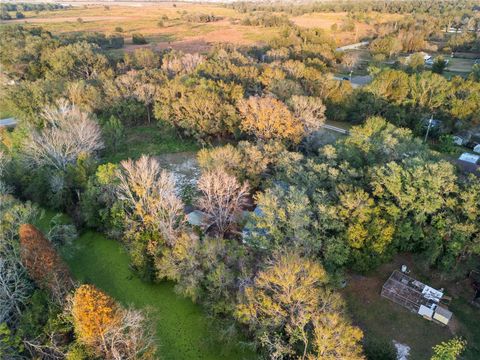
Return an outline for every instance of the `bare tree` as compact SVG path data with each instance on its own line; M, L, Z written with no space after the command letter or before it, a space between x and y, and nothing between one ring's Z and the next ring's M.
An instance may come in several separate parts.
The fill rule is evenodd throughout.
M0 323L5 322L9 322L21 315L22 308L26 303L29 298L32 287L28 280L23 266L13 258L0 257Z
M324 113L325 113L326 108L320 98L314 97L302 96L298 96L294 95L289 102L289 104L293 111L294 117L301 121L303 125L306 134L310 135L316 131L318 131L325 122L326 118Z
M249 187L248 183L241 184L235 177L230 175L223 168L219 168L215 170L206 172L199 178L198 187L203 196L199 200L199 206L208 216L208 226L214 225L221 236L233 226L238 221L244 207L247 203L247 199L249 192Z
M171 76L175 75L179 73L184 73L188 74L194 71L196 68L198 66L206 60L202 55L196 53L194 54L176 54L165 57L162 61L162 69L164 70Z
M158 87L156 85L147 83L141 83L136 86L134 94L138 100L144 103L147 111L148 124L151 122L151 109L158 91Z
M143 360L155 358L155 347L154 332L151 325L140 311L132 309L124 310L122 308L120 321L109 328L104 337L107 351L107 359L118 360L136 360L141 359Z
M10 193L10 187L6 184L2 180L5 168L8 162L8 160L7 156L4 152L0 151L0 196L4 194L6 194Z
M157 161L153 158L144 155L136 161L130 160L122 161L118 175L119 183L116 189L117 197L124 202L124 209L129 217L135 224L135 226L140 226L150 230L156 230L160 231L168 245L173 245L178 232L182 226L184 221L183 216L183 204L180 198L176 195L175 188L175 183L173 175L167 171L162 169Z
M81 111L76 107L65 101L60 101L56 107L47 107L42 115L45 120L45 125L43 129L39 130L32 130L24 143L24 149L26 164L32 167L37 166L47 166L59 170L64 171L68 164L75 163L78 158L81 154L91 155L104 147L101 135L101 130L98 124L91 118L89 114Z

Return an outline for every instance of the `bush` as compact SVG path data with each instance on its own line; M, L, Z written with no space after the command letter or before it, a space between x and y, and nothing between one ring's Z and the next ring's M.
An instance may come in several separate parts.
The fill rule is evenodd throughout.
M124 40L123 36L113 35L111 35L108 39L109 43L108 46L109 48L118 49L123 47L124 45Z
M133 44L140 45L147 44L147 41L142 34L138 33L134 33L133 35L132 33L132 40Z
M116 27L115 30L115 32L121 32L119 33L123 32L123 28L121 27Z
M370 338L371 339L366 339L364 346L364 350L367 360L397 360L397 355L396 349L391 342L378 339L374 339Z

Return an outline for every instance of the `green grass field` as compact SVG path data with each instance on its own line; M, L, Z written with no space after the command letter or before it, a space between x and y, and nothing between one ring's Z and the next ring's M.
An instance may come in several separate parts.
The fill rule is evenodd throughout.
M240 339L232 339L228 344L220 343L218 334L221 330L212 325L212 321L202 312L201 307L178 295L174 291L174 284L167 282L156 284L142 282L129 268L129 257L120 244L92 231L83 233L71 246L62 248L62 255L69 266L75 279L81 283L93 284L103 290L125 306L132 306L136 308L148 310L150 319L155 322L158 340L159 356L162 360L218 360L222 359L241 360L250 360L255 359L255 354L246 348L242 348ZM49 221L55 213L48 211L37 225L45 232L48 228ZM69 221L65 216L64 220Z
M123 159L132 158L139 158L142 154L155 156L167 153L171 153L196 151L200 148L192 139L182 139L175 134L174 130L165 126L155 125L145 125L125 128L125 139L116 151L106 154L103 160L107 162L117 163Z

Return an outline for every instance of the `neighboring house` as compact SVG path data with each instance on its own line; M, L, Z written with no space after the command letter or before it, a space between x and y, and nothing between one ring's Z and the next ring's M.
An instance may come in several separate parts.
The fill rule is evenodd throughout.
M4 119L0 119L0 128L14 128L17 124L17 120L14 118L6 118Z
M463 146L467 144L470 140L471 139L471 135L470 132L466 131L462 131L453 135L452 137L454 144L458 145L459 146Z
M208 216L206 213L199 210L193 210L186 215L186 219L189 224L193 226L203 227L203 226L207 225L208 221Z
M473 150L474 152L480 154L480 144L479 144L475 146L474 145Z

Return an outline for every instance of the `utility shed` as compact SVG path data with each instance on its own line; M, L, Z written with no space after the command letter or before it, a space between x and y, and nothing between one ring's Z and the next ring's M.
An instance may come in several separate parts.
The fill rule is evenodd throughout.
M443 307L439 306L437 306L434 313L433 318L434 319L443 324L446 325L448 324L453 314L447 309Z
M382 287L381 295L390 300L429 320L433 320L446 325L452 317L452 313L448 309L439 306L440 301L444 295L442 291L433 288L397 270L395 270Z

